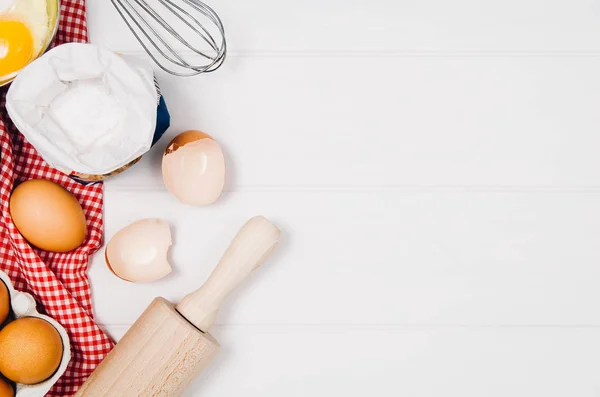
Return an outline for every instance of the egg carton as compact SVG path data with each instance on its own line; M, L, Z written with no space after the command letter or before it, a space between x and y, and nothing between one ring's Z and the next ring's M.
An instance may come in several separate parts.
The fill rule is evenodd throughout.
M24 317L33 317L42 319L50 323L59 333L62 340L63 348L63 353L61 362L59 367L52 377L40 383L32 385L27 385L17 384L16 393L16 397L43 397L64 373L71 358L71 353L69 337L65 329L55 320L47 316L40 314L36 309L36 303L33 297L29 294L15 290L9 277L4 272L0 271L0 279L7 285L9 292L12 311L17 319Z

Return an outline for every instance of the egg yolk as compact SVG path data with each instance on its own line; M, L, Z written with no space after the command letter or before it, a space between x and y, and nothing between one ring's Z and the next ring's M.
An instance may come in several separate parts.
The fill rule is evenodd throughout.
M15 72L26 66L33 56L33 37L26 25L18 21L14 21L0 20L0 76L4 76Z

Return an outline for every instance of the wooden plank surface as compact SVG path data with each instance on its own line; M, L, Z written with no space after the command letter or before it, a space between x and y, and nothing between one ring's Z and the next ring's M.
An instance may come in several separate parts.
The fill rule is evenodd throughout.
M441 396L600 396L600 317L598 313L600 264L600 133L600 3L590 0L509 0L500 2L425 0L339 0L292 2L222 0L210 3L219 13L227 28L230 56L220 71L188 80L157 74L173 118L165 138L132 169L106 182L106 238L136 219L159 216L171 224L174 244L169 255L175 272L160 282L138 285L122 282L107 271L101 253L94 257L90 270L97 320L117 340L156 294L176 301L205 279L240 225L253 214L264 213L283 228L281 251L229 302L213 332L224 348L214 366L191 388L187 396ZM225 151L229 170L224 197L213 206L198 209L181 205L165 191L160 172L161 153L170 137L188 128L205 130L216 138ZM91 41L119 51L142 56L141 50L107 0L87 0Z
M560 57L340 57L304 58L306 57L232 57L219 73L188 80L161 75L160 81L173 117L173 127L157 148L163 149L173 135L187 129L201 129L212 135L225 149L230 170L227 188L267 186L290 187L471 186L599 187L600 169L596 148L600 146L600 113L596 111L600 103L600 58ZM161 150L153 150L132 173L125 173L111 181L111 186L142 187L163 187L160 171Z
M174 243L169 254L175 273L156 283L137 285L119 280L108 271L101 254L94 258L90 275L98 287L95 295L98 320L106 324L125 324L136 318L157 293L175 302L205 280L232 237L245 220L255 214L265 214L283 229L281 251L236 297L221 322L227 324L345 324L538 325L600 325L600 313L596 308L600 295L596 282L600 276L598 240L600 236L600 213L597 209L600 194L557 192L413 192L391 191L349 192L259 191L227 194L219 203L209 208L194 208L181 205L166 192L107 192L106 238L134 220L158 216L172 225Z
M451 2L443 0L309 0L301 2L262 0L241 3L235 0L218 0L209 3L219 14L226 26L231 52L331 52L446 51L473 52L506 51L512 52L533 51L586 52L600 50L599 4L591 0L507 0L500 2L483 2L476 0L456 0ZM92 41L105 45L116 50L139 50L137 43L124 26L109 1L89 0L88 4L89 24Z
M215 328L213 333L224 347L211 369L199 379L185 397L199 396L226 397L240 394L265 397L293 396L372 395L389 397L403 395L418 397L437 397L443 395L474 397L486 396L493 397L567 396L596 397L600 391L600 383L597 374L600 369L600 345L597 328L481 327L477 328L450 327L320 327L225 326ZM108 331L118 336L124 332L124 327L112 326Z

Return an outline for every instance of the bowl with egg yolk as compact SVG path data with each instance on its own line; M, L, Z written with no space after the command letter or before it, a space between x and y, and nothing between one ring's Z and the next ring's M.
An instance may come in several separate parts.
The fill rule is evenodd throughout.
M0 0L0 86L10 83L20 71L31 62L44 53L54 39L58 26L60 5L58 0Z

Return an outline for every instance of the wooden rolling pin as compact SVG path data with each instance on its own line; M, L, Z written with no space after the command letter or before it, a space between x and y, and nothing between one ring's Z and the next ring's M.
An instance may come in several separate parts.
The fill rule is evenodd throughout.
M221 301L260 265L276 247L279 239L279 229L263 217L257 216L248 221L238 233L209 278L201 288L188 295L175 307L161 296L155 299L81 388L75 396L96 397L178 396L184 389L208 364L219 350L219 343L207 332L214 323Z

